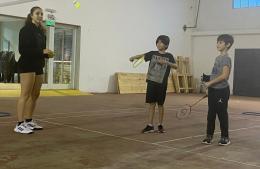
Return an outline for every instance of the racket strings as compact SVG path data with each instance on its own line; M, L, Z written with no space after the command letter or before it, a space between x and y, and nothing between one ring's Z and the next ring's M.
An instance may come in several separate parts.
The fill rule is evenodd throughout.
M196 105L206 98L207 98L207 95L204 96L197 101L191 105L189 105L187 104L182 107L176 114L177 119L182 119L186 118L190 116L192 111L192 107L196 106Z
M189 117L191 113L191 107L193 106L189 105L185 105L177 112L176 117L179 119L183 119Z

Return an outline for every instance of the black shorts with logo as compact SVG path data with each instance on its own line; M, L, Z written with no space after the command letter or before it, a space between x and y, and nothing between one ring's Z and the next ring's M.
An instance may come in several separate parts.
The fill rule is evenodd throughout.
M146 103L157 103L159 105L164 105L165 100L166 96L167 88L167 83L165 84L160 84L155 82L149 81L147 81L147 85L146 98Z

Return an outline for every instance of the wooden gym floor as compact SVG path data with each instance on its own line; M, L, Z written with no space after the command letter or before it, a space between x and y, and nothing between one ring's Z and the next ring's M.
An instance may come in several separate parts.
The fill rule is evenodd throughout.
M39 100L35 118L45 127L43 131L38 131L31 135L22 135L14 133L13 130L16 120L15 116L16 102L17 98L0 98L0 112L12 112L11 117L4 117L0 118L0 169L210 169L221 169L225 168L234 169L255 169L260 168L260 136L259 132L260 126L260 116L248 116L240 114L246 111L260 111L259 98L236 97L231 97L230 104L230 134L232 145L224 147L216 145L220 135L218 121L213 145L207 146L201 144L206 128L207 102L206 100L196 107L191 117L184 120L178 120L175 116L181 105L196 101L202 95L184 95L168 94L166 105L165 127L167 132L164 134L152 133L154 134L141 134L140 132L145 126L145 122L147 118L144 107L144 99L145 95L141 94L125 95L101 94L88 96L42 97Z

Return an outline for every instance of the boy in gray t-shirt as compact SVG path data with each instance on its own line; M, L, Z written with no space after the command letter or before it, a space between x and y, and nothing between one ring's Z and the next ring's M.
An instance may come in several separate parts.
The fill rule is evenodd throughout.
M214 66L210 77L210 81L205 83L205 84L208 89L208 106L207 129L207 137L201 143L207 144L211 144L213 138L215 127L215 123L216 116L217 114L220 122L221 138L219 142L218 141L219 145L229 145L230 143L228 127L229 128L228 112L227 111L228 107L228 103L230 92L228 81L232 65L230 57L228 55L228 51L234 43L233 36L226 34L219 36L217 40L217 48L220 53L220 55L216 57Z

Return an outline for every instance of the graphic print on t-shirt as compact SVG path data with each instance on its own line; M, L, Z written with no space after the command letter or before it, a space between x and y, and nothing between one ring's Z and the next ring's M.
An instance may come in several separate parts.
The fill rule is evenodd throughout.
M150 63L147 76L147 80L154 81L152 82L162 83L164 78L165 72L166 74L167 66L169 65L165 64L161 64L157 61L162 60L163 60L167 62L169 62L169 59L168 58L155 55L153 55L151 60Z

